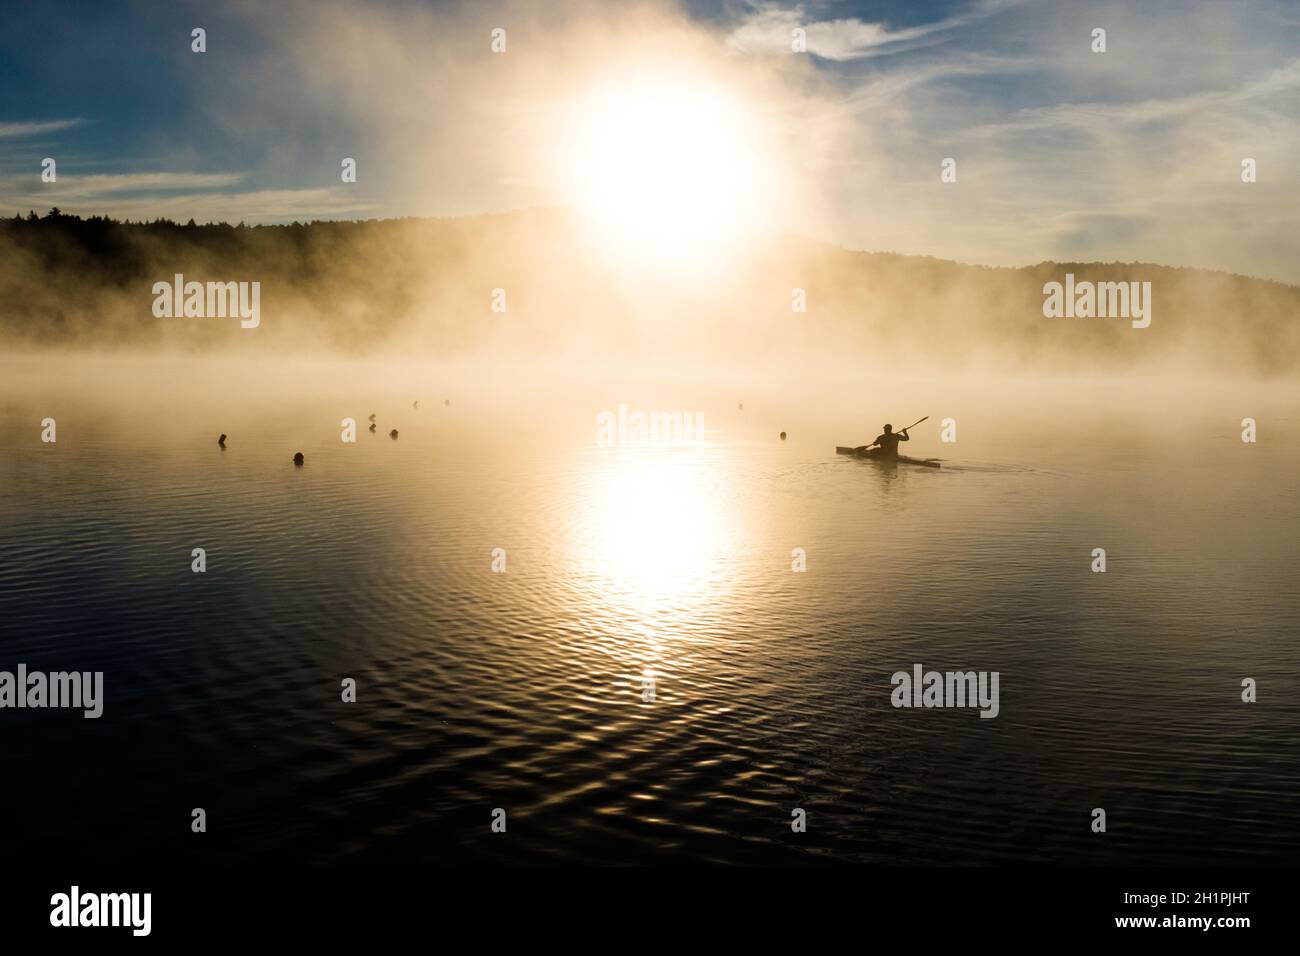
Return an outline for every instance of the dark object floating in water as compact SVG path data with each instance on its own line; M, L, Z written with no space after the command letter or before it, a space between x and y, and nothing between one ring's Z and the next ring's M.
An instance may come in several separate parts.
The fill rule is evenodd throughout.
M368 421L374 422L376 418L376 414L375 413L371 413L368 417Z
M450 400L446 398L444 402L445 406L449 406L450 404Z
M372 422L369 427L370 432L375 432L377 427L375 423Z
M413 402L413 407L418 410L419 405L418 400L417 400Z
M836 446L836 453L875 461L884 464L903 463L941 469L941 463L935 459L918 459L905 456L888 457L881 454L879 449L856 448L841 446Z
M294 456L293 460L295 465L299 466L303 465L305 459L302 452L297 452Z
M783 430L780 434L780 439L784 441L787 437L787 433Z
M398 438L398 429L394 429L389 433L389 437L394 440Z
M738 410L739 410L743 411L744 405L743 407L743 403L739 403L738 406Z
M227 435L223 433L220 436L218 440L218 445L223 448L225 447L225 443Z

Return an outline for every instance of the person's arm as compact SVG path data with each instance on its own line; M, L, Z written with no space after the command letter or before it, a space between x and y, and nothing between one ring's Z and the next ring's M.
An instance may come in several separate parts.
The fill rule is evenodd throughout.
M906 429L904 429L899 433L901 441L910 441L910 438Z

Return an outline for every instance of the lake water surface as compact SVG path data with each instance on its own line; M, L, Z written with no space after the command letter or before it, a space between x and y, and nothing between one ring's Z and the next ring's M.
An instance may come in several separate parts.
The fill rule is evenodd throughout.
M883 383L752 389L642 379L630 387L450 370L329 364L281 389L269 366L215 374L200 363L105 361L88 366L34 359L9 361L0 395L0 669L104 671L104 717L48 710L0 710L6 772L0 801L9 849L192 862L945 863L1215 864L1300 862L1300 596L1295 573L1300 526L1300 413L1265 389L1118 392L1112 387L909 384L903 411ZM1000 672L1000 714L983 720L975 709L893 709L890 675L911 668ZM604 448L595 443L594 415L619 406L703 411L708 434L701 448ZM889 468L834 455L834 445L871 441L881 421L931 413L911 453L945 458L943 469ZM1240 418L1259 417L1260 442L1239 442ZM938 420L956 418L958 442L940 443ZM357 444L339 441L342 417L358 421ZM58 443L39 441L43 417L57 419ZM192 808L206 809L208 833L190 833ZM1108 833L1090 832L1094 807L1106 808ZM1245 677L1258 681L1259 703L1241 703ZM492 809L507 811L507 833L491 833ZM358 701L341 702L340 681L355 678ZM1107 549L1107 573L1090 571L1095 547ZM206 549L207 573L190 571L194 547ZM807 811L807 833L791 832L792 809ZM792 550L805 549L807 571L792 573Z

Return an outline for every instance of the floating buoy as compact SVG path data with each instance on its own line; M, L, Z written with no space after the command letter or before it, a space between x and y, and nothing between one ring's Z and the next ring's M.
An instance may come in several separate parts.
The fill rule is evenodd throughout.
M301 466L304 462L304 456L302 452L299 452L294 455L294 460L295 465Z
M389 433L389 437L394 440L398 438L398 429L394 429Z
M784 441L787 437L787 433L783 430L780 434L780 439Z
M220 447L224 448L227 435L223 433L219 436L218 443Z
M369 427L369 431L374 432L375 432L377 427L375 423L372 422Z
M376 414L375 413L371 413L368 417L368 421L374 422L376 418Z

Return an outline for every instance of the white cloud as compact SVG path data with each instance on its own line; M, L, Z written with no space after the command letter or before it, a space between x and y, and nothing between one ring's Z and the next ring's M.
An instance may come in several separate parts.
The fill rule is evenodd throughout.
M0 123L0 138L15 138L61 131L84 123L84 119L78 118L28 122L16 122Z
M220 173L208 174L164 172L121 174L96 174L84 176L60 172L57 182L46 186L41 194L66 201L75 199L92 200L126 192L160 192L180 190L212 190L230 187L248 178L246 173Z
M855 17L823 21L810 21L803 4L787 9L767 3L755 5L751 14L732 33L728 41L733 48L746 53L791 53L794 28L802 28L805 32L807 52L831 61L849 61L876 55L884 48L919 40L1001 12L1024 0L983 0L964 13L923 25L891 31L882 24L866 22Z

